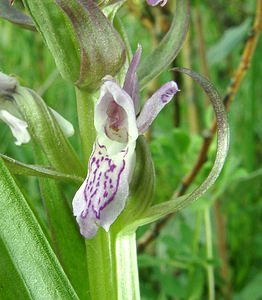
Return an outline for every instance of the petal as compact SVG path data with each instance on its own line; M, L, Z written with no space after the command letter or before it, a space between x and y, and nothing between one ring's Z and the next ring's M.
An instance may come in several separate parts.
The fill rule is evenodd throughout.
M130 96L133 100L135 108L136 113L138 113L140 108L139 97L139 90L138 81L136 73L136 71L140 61L142 50L142 49L141 45L138 45L138 47L134 55L130 64L126 75L124 84L123 88Z
M147 0L147 3L152 6L155 6L161 3L161 5L162 7L166 5L168 1L169 0Z
M74 135L75 132L74 129L73 125L62 116L56 111L49 107L49 108L53 114L53 115L55 118L61 129L65 135L66 137L70 137Z
M73 212L75 216L80 228L80 232L84 237L88 238L92 238L96 233L98 229L98 227L95 222L95 218L91 218L95 216L93 215L89 215L89 218L85 218L83 217L83 213L86 209L87 207L85 197L85 190L87 183L87 178L76 193L73 200Z
M140 134L144 133L148 128L161 110L166 104L170 102L173 97L173 95L177 93L177 91L179 91L177 84L173 81L171 81L162 86L157 92L153 94L151 98L147 101L146 102L140 114L137 119L137 125L139 133Z
M5 110L1 110L0 113L0 119L7 124L10 128L13 135L17 140L15 143L16 145L20 145L24 143L28 143L30 140L30 136L27 130L27 126L28 127L26 122L14 116L7 111Z
M96 233L100 225L107 231L124 208L129 192L129 181L135 162L135 143L133 142L128 144L125 149L111 156L108 153L106 146L100 144L96 141L93 152L89 161L88 174L86 179L76 194L73 200L73 210L80 228L81 234L87 238L92 238Z
M118 84L110 80L105 82L101 88L101 94L95 108L95 121L94 121L97 134L99 141L103 143L107 148L109 154L113 154L110 149L119 143L126 145L126 144L136 140L138 136L138 132L136 124L136 118L134 109L134 105L131 98ZM118 138L110 138L111 135L108 134L106 130L108 127L109 122L112 122L111 117L109 112L113 109L116 104L122 112L122 117L120 129L116 134L120 134Z

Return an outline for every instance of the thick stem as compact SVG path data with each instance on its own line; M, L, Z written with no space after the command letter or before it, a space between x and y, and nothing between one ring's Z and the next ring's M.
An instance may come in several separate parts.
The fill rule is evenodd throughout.
M96 236L92 239L86 241L87 262L88 268L90 292L90 300L102 299L105 300L117 300L117 287L116 283L115 262L114 243L114 239L111 233L106 233L101 227Z
M83 164L87 165L90 156L92 152L93 144L95 140L96 134L94 126L94 94L91 94L84 90L76 88L77 109L79 124L80 133L82 150L83 156Z
M101 299L106 300L140 300L138 275L136 251L136 244L135 233L127 235L114 234L111 229L107 234L103 229L100 229L96 236L91 240L86 241L87 253L88 271L89 275L90 297L91 300Z
M138 273L137 256L136 241L136 237L135 232L127 235L119 235L116 241L116 258L117 273L118 299L127 300L139 300L140 298L139 282Z

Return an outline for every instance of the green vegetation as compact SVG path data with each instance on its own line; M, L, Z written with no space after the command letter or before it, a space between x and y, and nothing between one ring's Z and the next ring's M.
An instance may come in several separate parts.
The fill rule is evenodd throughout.
M262 110L261 102L262 54L262 40L260 39L248 70L229 109L229 117L231 136L229 155L221 175L215 185L198 201L169 219L157 234L153 241L142 247L138 254L141 294L143 300L160 299L176 299L180 300L199 299L211 299L257 300L262 299L262 240L261 236L262 192ZM156 172L156 190L154 202L160 203L169 199L180 185L183 178L189 173L197 158L206 131L212 123L213 113L202 92L186 77L170 71L163 74L141 92L144 97L166 80L173 78L178 82L181 92L161 113L148 135ZM208 76L223 96L240 61L242 53L254 20L256 8L255 1L212 1L192 1L190 28L187 40L173 65L187 67ZM24 86L29 86L40 94L49 106L53 108L71 122L78 133L75 97L73 86L62 79L58 73L52 57L38 33L22 29L0 19L0 71L9 74L15 74ZM119 15L127 30L127 34L132 42L133 53L138 43L143 45L143 56L146 56L158 41L171 20L171 13L168 8L148 8L141 0L141 4L127 4L121 10ZM0 152L28 164L34 164L32 145L15 146L10 130L5 124L0 123ZM42 201L39 197L39 186L36 178L17 176L17 181L25 195L30 195L30 204L46 231L47 218ZM208 174L214 158L216 145L214 140L209 150L207 160L190 187L189 192L199 185ZM140 228L137 235L139 245L143 245L144 234L155 229L153 225ZM71 202L75 189L63 183L67 201ZM79 133L69 139L78 154L80 152ZM207 63L207 70L203 66L203 61ZM0 258L0 271L3 263ZM0 272L0 279L5 275Z

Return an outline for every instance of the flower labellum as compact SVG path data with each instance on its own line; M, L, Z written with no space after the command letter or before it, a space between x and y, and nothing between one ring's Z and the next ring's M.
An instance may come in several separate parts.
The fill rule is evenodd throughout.
M163 7L164 6L167 4L168 0L147 0L147 3L152 6L155 6L159 4Z
M145 104L139 114L139 104L138 83L136 73L142 50L139 46L132 60L127 72L123 88L122 88L109 76L106 77L101 89L100 97L95 107L95 126L97 133L97 138L94 144L92 153L89 161L87 177L75 195L73 201L73 211L79 224L81 233L85 238L90 239L95 235L100 225L107 231L124 208L129 194L129 187L136 160L135 150L137 137L146 131L161 110L173 97L178 90L177 84L173 81L167 83L160 88Z

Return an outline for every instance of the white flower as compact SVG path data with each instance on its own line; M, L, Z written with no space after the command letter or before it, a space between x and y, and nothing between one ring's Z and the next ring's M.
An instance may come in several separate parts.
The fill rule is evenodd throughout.
M5 110L0 110L0 120L1 120L7 124L10 128L13 135L16 139L15 144L19 146L22 144L27 143L30 141L30 136L28 132L27 127L28 127L26 122L16 117Z
M112 79L108 76L102 86L100 97L95 107L95 126L97 133L97 138L94 144L93 151L89 161L87 177L75 195L73 201L73 211L79 224L81 233L85 238L92 238L96 233L100 225L108 232L111 225L116 219L124 208L129 192L129 185L135 164L135 153L136 141L139 135L145 132L161 110L173 97L178 90L177 84L173 81L167 83L160 88L145 104L137 118L136 115L139 111L139 103L138 84L136 75L136 71L141 55L141 47L139 47L133 58L128 70L123 88L122 88Z

